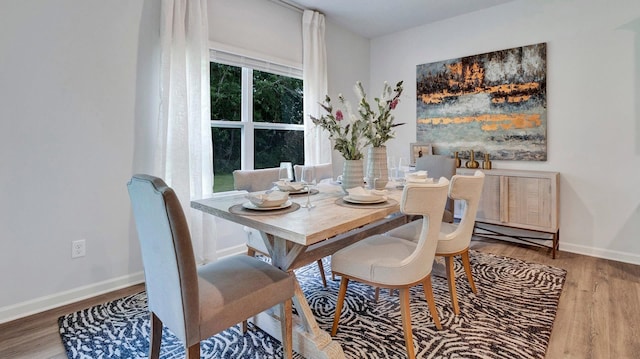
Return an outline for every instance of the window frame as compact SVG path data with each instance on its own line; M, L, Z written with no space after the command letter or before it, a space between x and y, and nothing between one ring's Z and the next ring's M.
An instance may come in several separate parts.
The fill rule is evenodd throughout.
M240 129L241 133L241 170L254 169L255 135L255 130L285 130L302 131L304 137L304 117L302 124L292 124L261 122L253 122L253 71L256 70L303 80L302 71L302 66L285 65L278 61L264 60L251 56L241 55L226 51L211 48L210 51L209 62L240 67L242 76L241 83L241 116L240 121L222 120L210 120L211 128L223 128Z

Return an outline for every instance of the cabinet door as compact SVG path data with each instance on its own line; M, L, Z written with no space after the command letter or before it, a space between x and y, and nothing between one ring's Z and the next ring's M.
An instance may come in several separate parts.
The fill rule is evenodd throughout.
M508 197L507 222L521 225L551 228L551 180L547 178L515 177L507 177L506 181Z
M501 176L485 175L485 180L476 218L483 221L487 221L497 223L501 223L501 208L500 204L501 194L501 188L500 184Z

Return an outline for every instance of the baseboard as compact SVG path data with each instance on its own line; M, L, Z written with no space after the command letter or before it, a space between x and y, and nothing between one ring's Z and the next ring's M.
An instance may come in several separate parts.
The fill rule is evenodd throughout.
M568 243L562 242L562 239L560 242L560 253L564 251L584 255L600 258L616 261L637 265L640 265L640 255L611 250L607 249L590 247Z
M234 255L243 254L247 252L247 248L246 244L243 243L243 244L232 247L226 248L222 250L217 252L217 255L219 259L226 257L232 256Z
M144 282L144 274L143 271L136 273L77 288L70 290L38 298L21 303L0 308L0 324L24 317L42 312L86 299L116 290L124 288Z

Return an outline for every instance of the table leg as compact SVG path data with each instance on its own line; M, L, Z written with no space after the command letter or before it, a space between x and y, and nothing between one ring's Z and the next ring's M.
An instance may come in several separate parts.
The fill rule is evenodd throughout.
M293 303L296 308L298 315L294 316L293 327L293 350L307 358L338 359L346 358L339 343L333 340L329 333L319 327L301 287L296 279ZM273 236L265 233L264 239L271 256L273 265L284 270L288 270L290 265L294 262L295 256L302 251L295 246L288 249L285 240ZM253 317L254 324L274 337L281 340L280 319L272 310Z

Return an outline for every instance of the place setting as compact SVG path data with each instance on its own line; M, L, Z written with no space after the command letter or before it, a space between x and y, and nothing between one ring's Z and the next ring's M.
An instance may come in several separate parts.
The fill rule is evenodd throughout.
M340 198L335 201L336 204L341 206L353 208L383 208L396 205L397 201L389 198L387 190L366 189L362 187L355 187L347 190L347 195Z
M229 208L229 212L236 214L247 215L268 215L290 213L300 208L299 204L289 200L289 192L277 191L270 190L263 193L251 193L246 195L247 200L249 201L234 205Z

